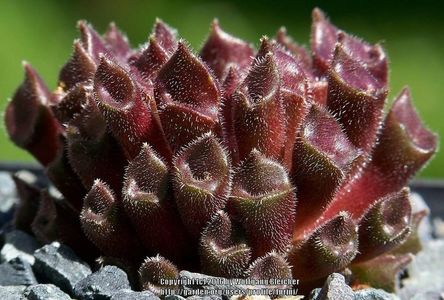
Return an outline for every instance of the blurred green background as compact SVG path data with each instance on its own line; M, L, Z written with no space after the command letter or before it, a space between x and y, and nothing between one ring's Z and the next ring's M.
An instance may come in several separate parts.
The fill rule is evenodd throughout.
M207 34L211 20L216 16L226 31L257 44L262 34L272 36L281 25L285 25L290 35L301 43L308 44L312 8L317 5L324 10L338 27L372 42L382 42L390 59L390 100L407 84L411 87L415 103L426 124L434 131L444 137L444 125L442 105L444 98L444 22L443 5L438 1L369 1L303 1L241 1L206 1L202 0L186 1L113 1L109 0L87 1L26 1L22 0L10 1L0 0L0 112L4 110L8 99L23 78L21 60L27 60L38 70L51 88L55 88L59 69L70 56L72 41L77 37L76 20L83 19L90 21L98 31L103 32L110 21L115 21L122 30L127 33L134 47L146 42L156 16L179 29L179 34L191 43L195 49L199 49ZM2 121L0 131L0 161L31 161L31 157L8 141ZM444 177L444 152L437 154L431 164L420 174L424 177Z

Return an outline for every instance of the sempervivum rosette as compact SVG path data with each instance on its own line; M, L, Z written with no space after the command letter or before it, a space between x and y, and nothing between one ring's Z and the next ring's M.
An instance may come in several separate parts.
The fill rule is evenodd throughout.
M371 45L338 29L329 22L320 10L314 9L310 53L290 39L282 28L273 39L262 38L257 52L251 45L224 32L215 21L199 54L195 54L183 40L177 40L175 31L158 20L146 45L133 50L124 35L112 24L103 37L84 22L79 22L80 39L75 41L73 55L60 71L58 88L51 93L34 69L25 63L25 78L6 110L6 126L10 137L17 145L26 149L43 165L50 180L63 197L57 199L16 178L23 202L17 213L16 224L45 241L60 239L87 256L100 254L132 267L140 265L141 287L159 292L160 278L174 279L183 268L223 277L280 278L292 277L301 280L302 286L314 286L331 273L351 269L355 284L367 284L392 289L394 276L411 258L410 252L417 251L416 227L424 212L412 214L409 198L408 181L435 153L437 138L423 126L412 104L409 90L405 87L384 116L387 91L387 57L380 45ZM30 199L41 197L39 204ZM29 207L38 205L37 213ZM397 248L404 243L410 247Z

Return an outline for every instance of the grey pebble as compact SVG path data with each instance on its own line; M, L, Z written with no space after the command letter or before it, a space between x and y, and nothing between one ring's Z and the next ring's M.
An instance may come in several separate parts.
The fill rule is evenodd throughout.
M121 269L115 266L105 266L96 272L89 275L85 278L79 281L75 286L74 291L74 295L80 299L84 300L103 299L110 299L112 295L123 289L131 289L129 281L126 273Z
M189 285L185 284L181 287L186 290L189 289L194 289L215 290L235 290L244 291L248 289L248 286L243 285L227 284L218 284L217 282L225 278L211 276L203 274L186 271L180 271L179 275L179 279L183 282L196 280L200 280L204 282L203 284Z
M35 277L30 264L19 257L13 259L0 265L0 285L6 286L11 285L15 286L20 285L26 286L30 285L37 284L37 281Z
M418 228L418 235L422 241L428 241L432 239L432 235L433 229L430 219L430 209L423 197L418 193L414 192L411 192L409 197L412 207L412 211L413 213L418 212L424 210L428 212L428 214L421 222Z
M420 292L418 293L412 298L409 300L443 300L444 298L444 291L440 292L432 291L429 291L425 292Z
M433 227L435 236L439 239L444 239L444 221L442 218L438 217L437 217L433 219Z
M356 291L355 290L354 296L354 300L399 300L399 299L396 295L388 293L381 289L367 288L368 289L364 289Z
M138 292L127 289L126 289L116 292L118 293L113 294L110 300L125 300L129 299L134 300L160 300L160 298L158 297L153 293L149 291Z
M13 208L18 200L15 184L12 178L10 173L2 171L0 173L0 227L11 219L13 212Z
M222 298L222 296L215 295L211 295L203 296L193 295L195 296L188 297L187 300L221 300Z
M3 300L13 300L22 299L23 291L24 291L26 287L24 286L0 286L0 299Z
M72 294L74 290L74 286L80 281L92 273L90 267L84 262L79 259L70 248L57 242L53 242L37 250L34 255L35 259L35 263L33 269L36 274L56 285L66 292Z
M165 300L184 300L187 299L179 295L167 295L166 297L165 295Z
M353 291L350 286L345 283L345 279L343 275L336 273L332 273L334 274L329 275L326 281L320 291L317 295L313 300L339 300L337 299L346 300L354 300L354 295Z
M26 288L23 294L24 298L28 300L70 300L71 298L65 293L56 286L52 284L38 284L36 285L30 286Z
M423 299L419 295L434 294L439 294L444 292L444 242L443 238L438 240L432 240L424 243L422 251L418 253L412 262L408 267L408 271L409 277L402 281L403 288L397 293L401 299L414 299L418 295L419 299Z
M33 255L35 250L39 248L39 244L34 237L23 231L19 230L12 230L4 234L4 238L5 242L3 247L0 252L0 262L8 261L17 257L19 257L26 261L33 266L35 260Z
M317 289L313 289L310 293L308 297L308 300L315 300L319 295L321 291L321 288L315 288Z

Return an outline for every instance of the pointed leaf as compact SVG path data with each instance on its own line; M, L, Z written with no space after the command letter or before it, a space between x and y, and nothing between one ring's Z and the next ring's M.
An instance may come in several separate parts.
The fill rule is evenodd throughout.
M139 279L142 290L148 290L158 295L161 295L162 290L167 289L171 290L177 288L177 286L162 283L165 281L177 279L179 278L179 272L175 265L165 258L159 255L155 257L150 257L146 258L142 264L139 269Z
M87 51L79 40L74 41L74 48L73 53L71 57L65 65L61 68L59 75L59 85L66 91L72 88L76 85L80 83L92 80L94 78L94 74L96 70L96 63L91 55Z
M281 153L281 160L284 166L289 170L293 170L293 165L294 149L301 126L309 111L309 104L304 96L301 96L294 93L284 92L282 94L282 100L285 119L285 126L286 130L285 135L286 136L283 147Z
M393 249L390 253L396 255L402 254L406 254L410 253L415 255L421 251L423 247L421 238L418 231L421 223L428 219L423 219L430 213L426 210L420 210L412 214L411 223L411 233L404 242L397 247Z
M243 91L238 91L233 95L232 106L233 125L239 156L238 160L242 160L246 158L253 149L257 149L268 157L277 158L281 152L285 137L282 102L279 90L279 73L272 53L269 52L263 57L256 58L244 83L244 87Z
M58 231L56 219L56 208L54 203L55 199L46 191L41 192L40 196L39 207L37 211L36 215L31 225L31 228L34 235L39 241L46 244L58 239L59 236Z
M315 227L324 208L331 200L353 163L360 156L360 151L353 146L342 131L341 127L337 121L324 109L313 104L310 111L306 117L294 149L292 177L294 183L297 190L298 200L298 206L294 236L305 235L304 230Z
M329 22L325 15L319 8L315 8L312 13L312 23L310 45L311 43L311 50L313 54L313 65L317 70L318 74L323 74L329 69L331 62L333 58L334 51L337 40L337 28Z
M99 249L87 238L82 230L79 217L80 211L75 208L63 198L52 196L55 209L55 225L57 232L58 240L72 248L77 255L88 262L91 262L96 259L99 254Z
M27 150L44 166L51 162L54 158L60 146L59 141L59 136L61 133L61 129L49 106L52 101L50 93L43 81L35 70L28 64L24 62L25 78L23 82L16 91L11 101L9 102L5 112L5 123L7 132L11 140L18 146Z
M132 53L127 36L122 33L118 28L114 22L110 23L106 32L104 36L105 42L109 45L112 52L124 62L127 60Z
M352 261L356 254L358 249L358 239L356 225L347 213L343 212L316 230L305 240L295 241L288 255L288 260L292 267L293 278L299 279L302 281L312 281L323 277L333 272L341 270L345 267Z
M343 44L337 44L334 55L331 68L329 68L327 105L329 110L337 117L349 139L355 146L363 149L366 153L370 152L374 145L377 133L380 127L384 104L387 93L386 86L378 81L373 76L368 70L365 64L349 55L345 50Z
M426 128L422 122L413 105L409 89L405 87L395 100L390 111L387 116L377 146L374 151L372 163L390 180L386 184L391 184L393 189L401 187L429 160L435 152L437 147L437 136Z
M13 178L19 199L19 201L15 208L14 215L14 224L16 228L25 231L29 233L31 232L31 224L34 219L39 206L40 196L40 188L36 184L36 179L32 174L25 171L20 171L11 176Z
M365 65L371 75L383 86L387 87L388 81L388 64L386 55L383 49L379 44L371 45L360 39L347 34L342 32L338 33L338 41L342 43L344 50L356 60L360 61L361 63Z
M362 172L341 188L334 200L324 212L324 217L328 218L343 210L349 211L355 219L359 220L371 205L380 198L397 191L407 185L409 180L432 156L436 150L437 136L425 128L413 107L408 89L404 89L395 101L384 122L377 145L374 150L372 160ZM372 185L372 189L367 188Z
M372 260L357 264L353 264L351 268L353 275L352 285L366 285L385 290L389 292L396 292L399 286L399 276L401 272L413 259L413 255L409 254L401 255L394 255L386 254L388 255L378 256Z
M169 56L154 37L150 37L148 47L143 51L138 59L134 63L135 66L145 80L148 81L152 80L157 73L158 70L165 64L169 57Z
M246 160L241 163L233 178L233 187L228 206L230 210L235 217L242 225L246 233L247 238L252 248L254 258L265 255L268 252L275 250L281 252L285 251L290 239L293 230L296 204L294 190L290 182L285 168L277 162L267 158L258 151L253 150Z
M89 190L97 178L109 183L112 189L119 191L122 189L122 180L124 172L124 166L128 163L119 145L112 135L108 132L106 124L94 100L90 99L87 105L85 105L81 114L76 116L69 124L66 130L67 138L67 153L70 164L75 172L79 177L86 189ZM93 97L89 94L88 97Z
M92 26L82 19L77 25L80 32L80 37L83 48L84 48L97 64L100 62L100 57L103 55L109 55L111 54L101 36L94 30Z
M230 278L236 278L243 277L249 263L251 256L251 249L236 235L236 231L227 213L223 211L218 211L213 217L204 230L201 236L200 246L199 251L202 271L209 275Z
M180 222L177 222L180 218L171 196L172 191L170 185L167 165L153 150L148 144L144 144L139 154L130 163L126 171L123 192L123 206L125 211L143 244L151 253L159 253L176 261L190 256L190 238ZM174 244L170 242L174 240Z
M283 256L275 252L270 252L265 255L255 260L250 266L247 273L249 278L256 279L270 279L268 280L277 279L292 279L291 267Z
M58 120L61 124L67 124L76 115L80 114L83 109L83 107L87 105L87 103L93 100L91 96L91 89L89 86L81 85L77 85L67 92L56 105L51 106L52 111Z
M411 226L412 210L409 199L409 191L407 187L400 191L389 195L379 200L368 210L359 224L359 253L355 258L354 262L369 260L396 247L405 241L411 232Z
M203 228L217 211L224 208L229 195L231 182L229 160L227 154L213 134L206 134L185 147L177 154L173 162L173 184L176 203L183 222L189 232L193 237L198 238ZM198 211L195 207L199 207Z
M94 79L94 91L96 100L101 111L110 129L123 148L127 157L131 159L136 156L139 152L143 142L149 142L159 151L164 154L169 158L169 152L162 134L158 120L154 118L155 107L151 100L139 89L137 85L131 78L130 74L120 66L106 58L102 57Z
M228 70L231 66L235 66L238 70L240 72L244 71L250 64L254 53L252 47L247 43L240 39L234 37L225 32L221 29L217 20L214 20L211 26L210 34L209 35L201 50L200 55L205 63L213 70L216 77L220 80L226 77Z
M306 81L308 78L305 70L295 58L292 54L288 52L277 43L269 41L267 37L263 37L261 40L261 45L256 59L264 59L268 52L273 53L273 58L277 69L278 69L280 80L280 86L281 90L285 90L298 95L303 96L306 91ZM270 70L264 69L264 75L271 78L264 81L266 85L268 80L271 80L273 75L266 74ZM253 83L257 78L252 78ZM265 65L262 68L271 67ZM272 85L277 83L271 82Z
M155 38L163 49L168 53L171 53L175 51L177 47L177 31L159 19L156 19L155 26L154 24L153 34Z
M311 70L312 60L308 52L304 47L297 44L291 37L287 35L286 27L281 27L276 34L276 40L280 45L284 46L287 50L291 52L299 64L306 70Z
M53 185L57 188L67 201L71 203L75 208L80 210L82 206L82 200L85 195L87 191L81 182L80 178L77 175L72 168L69 162L67 154L67 148L64 141L59 142L65 145L61 148L60 148L55 159L46 167L45 172L48 177Z
M218 132L218 111L220 104L221 97L218 85L216 79L212 77L206 66L195 56L191 52L183 42L179 44L178 49L164 66L159 71L155 86L155 97L158 105L159 115L167 138L173 151L175 152L188 143L209 131Z
M261 46L257 56L265 56L268 51L273 53L281 81L281 88L280 86L283 117L285 132L285 137L280 156L280 160L287 169L291 170L292 164L293 150L297 135L304 118L308 112L308 99L309 93L308 78L306 72L296 59L292 55L286 51L278 44L270 42L265 36L261 40Z
M317 70L318 75L324 75L332 66L332 62L337 42L341 43L345 51L355 60L364 65L370 74L386 89L387 87L388 68L386 56L382 48L379 44L371 45L360 39L347 34L331 24L320 9L315 8L312 14L313 22L311 36L311 46L313 54L313 65Z
M80 221L84 232L88 239L92 242L106 255L118 257L127 257L136 259L140 256L141 250L139 243L135 238L135 235L125 221L120 211L114 194L106 184L100 180L96 180L93 186L83 201L84 203L80 216Z

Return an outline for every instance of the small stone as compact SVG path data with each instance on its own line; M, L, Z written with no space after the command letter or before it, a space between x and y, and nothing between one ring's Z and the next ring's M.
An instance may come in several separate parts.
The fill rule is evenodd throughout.
M160 300L160 298L158 297L153 293L149 291L138 292L127 289L125 289L119 291L113 295L110 299L111 300L125 300L129 299L134 300Z
M332 273L334 274L329 275L325 283L315 300L335 300L339 299L344 300L354 300L354 295L353 291L350 286L345 283L345 279L343 275L336 273Z
M418 293L412 298L409 300L440 300L444 299L444 291L440 292L432 291L429 291L425 292L420 292Z
M184 300L187 299L179 295L167 295L166 297L165 295L165 300Z
M11 174L8 172L0 172L0 228L5 224L11 220L13 215L13 209L18 200L14 182L11 177Z
M187 300L222 300L222 296L216 295L206 295L202 296L194 295L195 296L187 297Z
M388 293L381 289L367 288L368 289L364 289L356 291L355 290L354 299L355 300L399 300L399 299L396 295Z
M26 286L30 285L37 284L37 281L32 270L31 266L28 262L24 260L19 257L17 257L0 265L0 285L7 286L9 285L14 286L21 285Z
M308 297L308 300L315 300L319 295L321 291L321 288L315 288L317 289L313 289L310 293Z
M37 250L34 255L35 259L35 263L33 267L34 272L59 287L66 292L72 294L74 290L74 286L80 281L92 273L90 267L84 262L79 259L70 248L57 242L53 242Z
M433 225L434 233L436 237L436 238L440 239L444 239L444 220L439 217L437 217L433 219Z
M25 299L32 300L70 300L71 298L65 293L56 286L52 284L38 284L29 287L25 290L23 294L25 298Z
M409 277L408 277L402 281L402 288L398 293L401 299L412 299L419 295L424 295L427 293L443 293L444 289L444 240L432 240L424 244L423 251L419 252L408 268ZM418 297L417 299L427 299Z
M131 288L129 282L127 275L123 270L115 266L108 265L102 268L98 271L89 275L85 278L78 282L75 286L74 291L74 295L80 299L84 300L103 299L108 299L114 294L121 290Z
M24 286L1 286L0 284L0 299L3 300L13 300L22 299L23 291L24 291L26 287Z
M35 250L39 248L39 244L34 237L21 230L12 230L4 234L5 243L3 247L0 252L0 261L4 262L19 257L26 261L33 266L35 260L33 254Z
M425 210L429 213L428 214L421 222L418 228L418 235L423 242L428 241L432 239L432 232L433 230L429 216L430 214L430 209L423 197L418 193L412 192L411 192L410 196L410 200L412 207L412 211L413 213Z
M248 296L242 295L235 295L230 298L230 300L271 300L270 296L260 295L246 295Z

